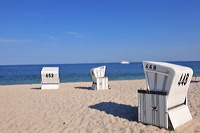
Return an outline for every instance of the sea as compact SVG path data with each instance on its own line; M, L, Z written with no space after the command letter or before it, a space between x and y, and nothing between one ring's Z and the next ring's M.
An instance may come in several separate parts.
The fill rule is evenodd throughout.
M140 79L144 79L144 73L142 65L142 62L131 62L130 64L110 63L104 63L82 64L54 64L32 65L0 65L0 85L6 85L27 84L40 84L41 82L41 71L43 67L59 67L59 71L60 81L61 83L72 82L92 82L92 79L90 74L90 70L93 68L106 65L106 75L109 79L109 81L112 80L129 80ZM174 62L168 62L175 64L185 66L192 68L194 73L193 76L194 77L200 76L200 61L178 61Z

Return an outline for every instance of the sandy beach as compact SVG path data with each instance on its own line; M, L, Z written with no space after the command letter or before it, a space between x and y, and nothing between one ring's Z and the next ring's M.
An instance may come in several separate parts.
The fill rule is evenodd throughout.
M141 88L146 88L145 80L126 80L122 81L108 81L111 89L98 91L90 89L92 82L61 83L59 90L40 90L41 84L21 85L10 85L0 86L0 133L14 133L18 132L22 133L27 132L56 133L61 132L66 133L70 132L90 133L103 132L101 133L120 132L124 133L139 132L157 132L161 133L168 132L176 132L195 133L200 132L200 82L191 83L188 92L188 105L193 118L194 119L179 127L174 131L169 131L163 128L143 124L138 122L137 112L138 110L138 103L137 90ZM200 81L200 77L196 80Z

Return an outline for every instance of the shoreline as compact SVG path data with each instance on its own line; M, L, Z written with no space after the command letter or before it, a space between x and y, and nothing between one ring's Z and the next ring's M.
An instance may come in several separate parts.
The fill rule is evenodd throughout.
M9 86L22 85L41 85L41 83L39 84L40 83L36 83L32 84L12 84L0 85L1 86ZM118 81L133 81L142 80L146 80L144 79L130 79L128 80L108 80L108 84L109 82ZM193 83L200 82L200 76L196 77L192 77L191 83ZM87 81L79 82L80 81L74 82L62 82L59 84L73 83L92 83L92 79L91 81Z
M73 83L89 83L87 82L92 83L92 79L91 81L85 81L81 82L83 81L71 82L60 82L60 84ZM20 85L39 85L39 83L36 83L32 84L10 84L0 85L1 86L7 86ZM112 81L110 82L115 81L128 81L141 80L145 80L143 79L131 79L129 80L111 80L107 81L109 82ZM41 83L40 84L41 86Z

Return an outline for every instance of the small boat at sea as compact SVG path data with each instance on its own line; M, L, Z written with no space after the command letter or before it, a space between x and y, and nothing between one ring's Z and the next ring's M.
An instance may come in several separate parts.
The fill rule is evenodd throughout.
M130 62L126 61L122 61L119 63L124 64L130 64Z

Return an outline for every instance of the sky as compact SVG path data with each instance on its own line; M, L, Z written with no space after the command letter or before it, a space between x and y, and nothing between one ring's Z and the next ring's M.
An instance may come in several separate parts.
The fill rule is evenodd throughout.
M146 60L155 61L200 61L200 0L0 0L0 65L31 64L59 64L82 63L94 63L119 62L123 60L134 62L138 62Z

